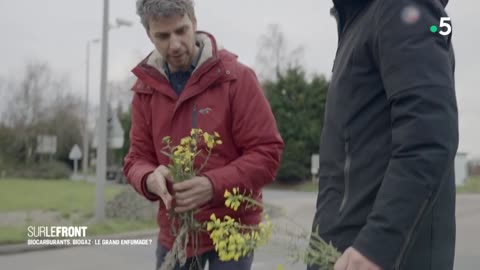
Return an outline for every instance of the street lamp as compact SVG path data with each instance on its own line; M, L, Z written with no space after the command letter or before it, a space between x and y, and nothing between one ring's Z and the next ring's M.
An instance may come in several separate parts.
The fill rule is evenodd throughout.
M109 0L104 0L103 26L102 33L101 81L100 84L100 112L98 128L97 161L96 174L97 172L96 191L95 222L99 223L103 221L105 217L105 208L104 193L106 172L107 154L107 110L106 93L107 83L108 61L108 32L112 27L109 24ZM133 24L123 19L117 19L116 24L113 28L119 28L123 26L130 26Z
M91 44L95 44L99 42L99 39L92 39L87 41L86 46L86 71L85 92L86 90L85 97L85 111L84 113L85 121L83 141L83 160L82 164L83 168L83 174L85 178L87 178L89 159L89 140L88 135L89 103L89 77L90 73L89 69L90 63L90 48Z
M123 26L128 27L134 26L132 22L125 19L120 18L116 18L116 26L115 24L114 28L118 28Z

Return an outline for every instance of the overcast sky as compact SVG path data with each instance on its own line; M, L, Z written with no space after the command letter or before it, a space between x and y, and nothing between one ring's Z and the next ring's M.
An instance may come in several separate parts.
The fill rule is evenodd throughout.
M1 36L0 49L0 78L11 78L20 75L26 63L30 61L47 61L55 72L66 75L72 80L74 91L80 95L84 95L85 61L85 45L87 40L100 37L101 31L103 0L21 0L9 1L1 0L0 5L0 32ZM280 0L196 0L196 8L199 30L205 30L215 35L218 43L238 55L241 61L249 65L254 65L259 36L265 32L269 24L279 24L284 32L292 48L301 45L305 47L305 64L309 73L321 73L329 77L336 47L337 36L335 20L329 15L329 9L332 5L330 0L298 0L294 1ZM461 142L459 150L466 152L473 156L480 157L480 51L480 23L478 19L478 12L480 5L479 1L451 0L447 9L454 25L454 44L457 60L456 79L457 97L459 105ZM121 80L128 76L131 68L153 49L135 13L135 0L110 0L110 15L112 23L117 16L135 23L134 27L117 29L110 32L109 79ZM98 102L100 51L100 45L93 45L91 53L91 102Z

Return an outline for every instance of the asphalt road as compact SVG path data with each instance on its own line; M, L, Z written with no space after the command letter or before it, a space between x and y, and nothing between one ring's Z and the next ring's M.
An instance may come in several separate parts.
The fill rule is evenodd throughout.
M61 249L31 252L4 256L0 256L0 270L65 270L112 269L116 270L139 269L154 269L154 257L155 245L143 246L102 246L74 247ZM305 266L301 264L291 264L290 254L292 249L288 243L291 242L291 236L285 236L282 232L282 228L302 227L308 229L311 223L315 206L316 194L311 193L280 191L265 191L265 201L284 208L285 212L292 220L281 218L272 220L276 227L280 229L273 234L273 239L268 245L256 252L253 269L258 270L275 270L278 264L283 264L285 269L296 270L304 270ZM475 270L480 269L480 249L478 245L480 241L480 195L463 195L457 197L457 249L455 270ZM292 225L295 221L299 226Z

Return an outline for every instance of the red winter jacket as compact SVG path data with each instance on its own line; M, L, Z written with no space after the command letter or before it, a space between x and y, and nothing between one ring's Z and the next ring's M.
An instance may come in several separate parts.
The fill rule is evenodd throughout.
M132 124L130 134L130 148L124 163L124 172L129 182L140 194L153 201L160 199L146 192L145 187L146 176L160 165L168 165L170 159L160 152L163 146L162 139L166 136L170 136L174 145L178 144L181 138L188 136L195 122L197 127L209 133L219 132L223 144L215 146L207 165L201 174L209 178L213 186L214 199L200 209L196 217L200 222L207 221L212 212L218 217L226 215L233 217L245 224L257 224L262 219L259 210L239 208L236 212L224 206L224 191L237 187L244 190L253 191L254 196L261 201L261 188L274 180L278 168L283 147L283 142L278 131L274 117L253 71L237 61L236 56L225 50L217 51L215 39L207 33L199 32L197 38L205 44L200 61L179 97L172 89L163 70L163 58L155 51L151 54L132 71L139 78L133 88L134 94L132 105ZM164 204L160 202L158 211L159 237L160 243L170 249L174 240ZM213 249L213 245L207 234L200 234L199 254ZM192 257L192 250L189 246L187 255ZM198 168L203 159L199 158L196 164ZM199 147L205 149L205 144L200 142Z

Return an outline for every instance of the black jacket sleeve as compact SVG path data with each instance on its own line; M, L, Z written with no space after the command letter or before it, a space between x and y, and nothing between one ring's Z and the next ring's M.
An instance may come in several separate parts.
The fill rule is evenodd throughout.
M373 51L376 58L390 106L392 133L392 151L388 167L371 213L365 225L354 242L353 247L385 270L390 270L401 261L405 251L415 237L415 231L425 214L430 210L440 188L449 177L458 145L458 130L457 109L454 86L454 60L450 37L430 32L430 26L439 24L441 17L447 17L441 2L436 0L420 1L397 0L385 1L378 15L377 34ZM418 21L412 22L418 14Z

